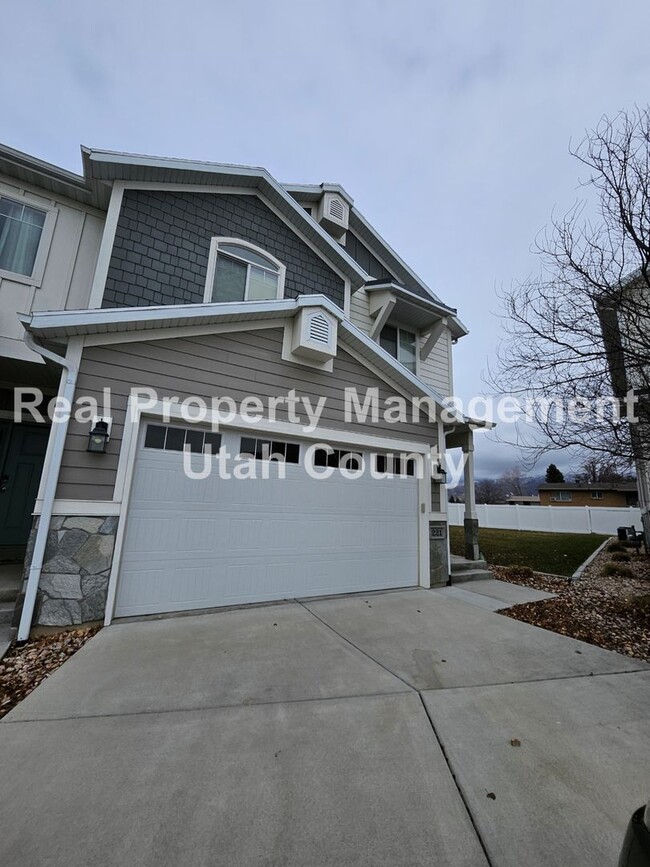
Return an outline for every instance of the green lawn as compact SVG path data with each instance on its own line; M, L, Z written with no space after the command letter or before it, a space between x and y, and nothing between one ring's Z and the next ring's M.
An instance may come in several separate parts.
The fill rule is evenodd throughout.
M516 565L527 566L536 571L566 576L570 576L607 537L593 534L551 533L480 528L479 533L480 548L487 562L494 565L507 566ZM463 556L463 527L449 527L451 552Z

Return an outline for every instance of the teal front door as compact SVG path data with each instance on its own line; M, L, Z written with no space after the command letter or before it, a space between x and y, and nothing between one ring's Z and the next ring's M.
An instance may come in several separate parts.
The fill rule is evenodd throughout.
M9 422L0 422L0 546L17 546L26 544L32 522L32 514L38 490L49 434L49 427L24 424L13 424Z

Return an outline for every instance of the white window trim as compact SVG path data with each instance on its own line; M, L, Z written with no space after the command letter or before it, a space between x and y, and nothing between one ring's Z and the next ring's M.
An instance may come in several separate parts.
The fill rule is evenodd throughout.
M395 328L397 332L397 356L395 360L411 373L417 376L420 374L420 346L421 340L419 331L411 326L404 325L398 322L388 319L381 328L390 327ZM415 339L415 371L410 371L399 358L399 334L400 330L414 335ZM381 347L381 330L377 338L377 342Z
M212 293L219 247L226 244L244 247L268 259L278 268L278 286L275 300L283 299L284 295L284 288L286 272L286 266L266 250L252 243L239 238L214 236L211 240L204 293L204 303L213 303ZM246 297L243 301L249 301ZM224 255L232 255L228 253Z
M3 269L0 269L0 280L4 279L36 287L41 286L58 213L58 209L49 203L16 189L9 189L0 184L0 198L5 198L20 204L43 211L46 215L31 276Z

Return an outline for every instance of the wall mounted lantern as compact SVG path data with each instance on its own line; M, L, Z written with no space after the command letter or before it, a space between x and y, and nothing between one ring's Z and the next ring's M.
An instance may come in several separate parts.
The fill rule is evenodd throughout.
M435 468L433 479L438 483L442 485L446 484L447 480L447 473L440 462Z
M110 436L110 420L100 418L94 420L93 426L89 434L89 438L87 447L87 451L96 454L102 454L106 452L106 446Z

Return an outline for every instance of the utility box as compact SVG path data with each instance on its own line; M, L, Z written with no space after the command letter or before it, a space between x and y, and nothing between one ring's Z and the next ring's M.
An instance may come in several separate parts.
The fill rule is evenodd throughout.
M444 586L448 584L450 570L449 566L447 532L447 524L443 521L429 521L430 586Z

